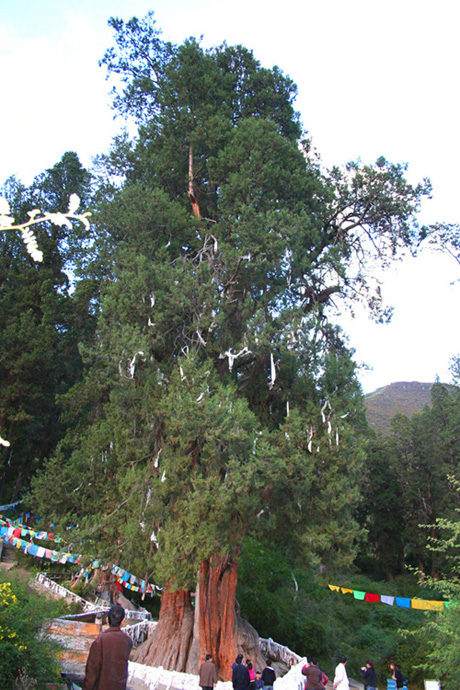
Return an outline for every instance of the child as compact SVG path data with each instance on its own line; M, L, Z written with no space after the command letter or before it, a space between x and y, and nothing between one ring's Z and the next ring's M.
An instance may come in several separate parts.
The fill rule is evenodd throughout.
M261 677L261 672L259 671L256 672L255 683L255 690L263 690L264 686L264 683Z

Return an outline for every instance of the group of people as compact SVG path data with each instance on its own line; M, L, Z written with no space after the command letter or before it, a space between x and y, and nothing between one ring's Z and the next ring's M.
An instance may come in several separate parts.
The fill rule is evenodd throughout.
M365 666L361 668L361 670L363 677L365 690L376 690L376 671L374 665L371 661L367 661ZM390 665L390 669L392 672L392 679L395 680L397 690L400 690L408 685L408 680L406 677L398 667L396 663L392 662Z
M313 657L310 663L305 665L302 669L302 674L306 676L305 690L324 690L328 680L326 674L320 669L317 658ZM333 685L336 690L349 690L349 682L346 669L347 661L347 657L341 656L335 670ZM361 672L363 677L365 690L377 690L376 670L374 665L371 661L367 661L365 666L361 667ZM396 682L396 689L400 690L408 685L408 681L405 675L401 672L396 663L393 662L389 665L392 672L392 677Z
M262 671L256 671L250 659L247 659L245 664L243 664L243 655L239 654L232 665L232 683L234 690L273 690L273 685L276 678L276 674L274 670L271 666L269 660L266 661L266 665Z
M100 634L91 646L87 662L83 690L126 690L129 655L133 644L131 638L120 629L125 613L121 606L115 604L108 612L109 628ZM262 672L256 671L250 659L243 665L243 655L239 654L232 665L232 680L233 690L273 690L276 674L268 659ZM302 668L302 674L306 677L305 690L324 690L329 679L319 666L317 657L312 657L311 661ZM203 690L212 690L217 682L217 670L211 654L207 654L199 670L199 684ZM349 690L349 682L346 669L347 658L343 655L336 666L333 684L335 690ZM370 660L361 669L365 690L376 690L376 671L374 665ZM394 662L389 665L398 690L407 686L408 680Z
M320 669L317 657L312 657L309 663L305 664L302 669L302 674L306 677L305 690L324 690L329 680L326 674ZM341 656L335 670L333 685L336 690L349 690L349 683L346 669L347 659L345 656Z

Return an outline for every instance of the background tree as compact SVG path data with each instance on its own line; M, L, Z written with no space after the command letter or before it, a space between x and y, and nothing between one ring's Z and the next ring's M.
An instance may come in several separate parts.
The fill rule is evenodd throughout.
M430 572L434 577L443 563L440 555L427 549L428 537L438 537L438 518L452 519L458 507L458 492L453 488L450 478L458 476L460 459L459 434L460 425L459 388L455 385L446 385L436 382L431 389L432 405L410 419L401 414L394 417L389 438L380 437L370 443L372 451L368 454L366 477L363 486L364 503L360 523L368 529L367 553L372 555L372 564L368 561L367 565L372 573L382 572L388 577L403 573L407 566L417 567L421 572Z
M81 360L76 346L90 330L91 319L88 315L88 298L82 283L71 297L69 290L71 279L68 272L72 269L71 247L76 243L75 237L84 238L85 226L79 223L74 225L62 214L68 212L70 191L87 199L90 178L89 173L83 169L75 153L66 153L58 164L36 179L29 189L13 178L4 185L3 192L17 224L46 216L48 220L40 225L39 242L45 260L38 264L27 252L19 232L7 230L0 232L0 327L2 334L0 353L0 430L11 446L2 448L0 495L13 501L46 456L51 454L63 432L56 396L63 393L78 380L81 374ZM41 213L34 211L39 205Z
M459 575L459 544L460 524L458 518L458 507L454 518L437 518L436 523L436 537L428 536L428 548L437 555L443 567L440 575L435 578L428 576L423 576L423 582L442 595L443 599L449 603L439 615L427 621L424 630L419 632L418 637L419 643L424 644L427 650L427 657L424 661L423 668L439 680L447 687L455 687L459 677L458 665L456 660L460 642L460 637L458 633L460 584ZM458 480L452 480L452 485L458 493L459 489Z

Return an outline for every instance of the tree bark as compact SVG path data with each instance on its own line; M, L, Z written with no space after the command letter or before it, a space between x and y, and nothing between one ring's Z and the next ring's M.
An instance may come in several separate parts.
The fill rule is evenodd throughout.
M199 575L199 638L200 660L205 658L205 653L211 653L216 664L220 679L228 681L231 677L231 665L236 655L236 622L235 609L238 568L228 557L212 556L210 560L202 560Z
M231 665L239 652L252 660L253 664L259 668L264 667L264 660L260 653L258 634L248 622L241 619L237 612L236 594L238 567L229 557L213 555L210 559L203 559L200 566L195 601L195 611L192 606L190 593L183 590L177 592L163 591L159 621L153 635L132 653L132 660L154 666L161 666L166 669L196 674L207 653L211 653L215 662L220 680L230 680L232 673Z
M187 661L192 639L194 614L189 592L181 589L173 593L165 588L162 597L160 615L158 624L151 637L142 645L134 651L131 658L135 661L153 666L161 666L165 669L186 672Z

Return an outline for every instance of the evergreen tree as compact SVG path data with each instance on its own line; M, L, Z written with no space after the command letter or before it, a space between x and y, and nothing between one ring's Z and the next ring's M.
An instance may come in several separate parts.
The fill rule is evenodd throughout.
M81 362L77 347L78 342L89 331L88 304L81 286L71 298L69 291L70 247L76 243L71 233L78 234L78 230L69 231L67 225L58 226L48 222L38 230L38 240L45 260L37 265L28 254L18 232L0 231L0 329L2 334L0 352L0 427L11 446L2 449L2 458L0 486L4 499L15 499L45 458L53 453L57 442L63 432L56 396L63 393L78 380L81 374ZM29 189L13 178L8 180L3 189L3 195L9 202L16 221L23 222L28 219L28 214L39 205L41 211L67 211L70 193L64 202L64 195L68 192L83 196L88 193L89 175L82 167L75 154L67 152L58 164L36 179ZM65 187L60 183L64 178L67 182Z
M424 669L440 680L444 687L457 687L460 677L457 660L460 643L459 628L459 613L460 583L459 572L460 522L458 517L459 509L458 451L460 414L460 356L452 358L451 367L453 386L447 389L438 384L433 392L433 413L439 424L439 437L445 453L445 457L453 470L450 474L450 493L455 493L455 501L450 500L449 510L435 520L435 529L428 527L428 548L434 556L434 560L440 565L439 572L435 573L436 577L423 576L423 582L439 592L450 605L446 605L443 611L427 622L424 632L418 636L427 649L427 657Z
M365 508L361 513L360 523L368 529L368 552L374 556L374 565L389 577L403 572L407 566L417 567L421 572L430 572L435 575L445 566L439 553L427 549L428 539L439 537L438 519L452 519L458 507L459 497L451 482L451 477L458 477L460 458L460 402L459 389L456 384L448 386L435 381L431 390L432 404L410 419L398 414L393 418L390 437L386 438L380 437L370 443L372 451L368 456L366 479L362 486Z
M222 46L206 51L192 38L179 47L162 41L150 14L143 20L112 20L117 45L106 53L103 63L125 83L124 93L115 95L115 106L140 122L136 141L118 138L110 155L101 160L102 177L95 220L97 237L85 275L99 276L97 299L98 326L94 341L82 350L86 366L83 380L67 396L69 430L58 451L34 482L34 497L40 512L78 526L87 553L96 552L166 582L159 625L143 658L169 668L195 670L202 650L213 651L224 678L234 658L241 624L234 612L238 557L245 534L271 532L279 543L288 532L290 557L334 568L351 562L361 531L354 517L363 457L361 392L343 335L326 321L334 300L365 299L378 318L386 316L378 292L371 292L368 260L388 261L402 246L411 246L418 234L414 214L429 185L409 186L402 168L380 158L375 167L350 164L345 171L324 172L302 134L298 115L294 112L295 84L277 68L263 69L246 48ZM189 593L197 587L196 624ZM63 489L59 495L51 491L57 477Z

